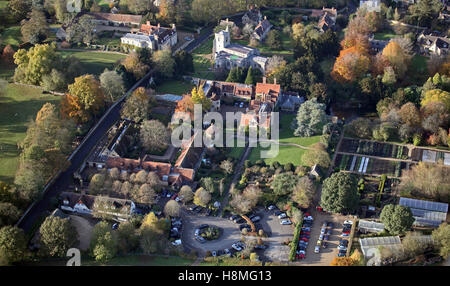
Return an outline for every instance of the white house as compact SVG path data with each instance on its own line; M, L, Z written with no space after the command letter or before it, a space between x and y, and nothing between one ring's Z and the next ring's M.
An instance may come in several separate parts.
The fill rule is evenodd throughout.
M362 8L369 12L380 12L381 10L381 1L379 0L360 0L360 8Z
M138 33L128 33L123 37L121 39L121 43L124 44L134 46L140 48L148 48L152 50L160 50L169 49L177 44L177 40L178 38L175 24L173 24L171 28L167 27L161 27L160 24L156 25L151 25L149 21L145 24L141 25L140 29Z

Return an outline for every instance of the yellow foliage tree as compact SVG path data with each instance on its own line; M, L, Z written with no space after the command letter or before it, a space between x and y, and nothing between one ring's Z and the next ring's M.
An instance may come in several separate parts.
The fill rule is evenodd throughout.
M363 54L354 46L343 50L341 50L340 54L335 63L331 74L333 78L337 81L342 82L353 82L358 78L366 73L369 69L370 60L369 57Z
M355 264L355 262L352 258L348 257L335 257L330 264L330 266L354 266Z
M421 104L423 106L425 106L431 102L439 102L443 103L446 107L447 110L450 111L450 93L446 91L438 89L434 89L426 92L425 93L422 99Z
M390 63L394 69L397 75L401 78L404 76L408 68L409 63L411 58L403 49L398 43L394 41L390 41L387 46L383 49L382 54Z

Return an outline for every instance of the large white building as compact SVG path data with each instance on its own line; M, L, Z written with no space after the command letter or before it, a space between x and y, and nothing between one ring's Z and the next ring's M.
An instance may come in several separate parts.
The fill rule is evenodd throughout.
M175 24L173 24L171 28L165 27L161 27L160 24L153 26L148 22L145 24L141 25L140 29L138 33L128 33L120 39L122 44L128 45L140 48L148 48L152 50L158 50L169 49L177 44L177 33Z
M236 67L247 68L251 67L253 68L257 68L263 72L265 71L268 59L259 55L259 50L254 48L237 44L230 44L230 33L228 29L215 33L215 37L213 45L213 51L215 63L215 67L229 70L230 69Z
M371 12L381 12L381 1L379 0L360 0L360 8L366 9L366 11Z

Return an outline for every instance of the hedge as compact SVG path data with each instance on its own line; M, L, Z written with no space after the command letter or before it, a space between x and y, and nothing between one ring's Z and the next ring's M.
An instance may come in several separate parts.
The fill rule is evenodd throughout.
M296 224L295 230L294 231L294 235L293 239L291 243L291 249L289 255L289 261L294 261L295 259L297 247L299 239L302 226L303 222L303 214L300 222Z

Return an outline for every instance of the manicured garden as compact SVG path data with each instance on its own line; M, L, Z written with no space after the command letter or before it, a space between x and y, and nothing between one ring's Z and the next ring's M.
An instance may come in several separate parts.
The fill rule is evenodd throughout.
M370 141L354 139L350 139L344 138L341 144L340 152L356 153L359 154L375 156L392 158L401 159L408 159L408 147L394 144L384 143L374 141Z
M156 90L157 94L169 94L182 95L188 93L190 93L194 85L190 83L185 81L179 80L170 80L164 82L156 87Z
M8 84L5 95L2 97L0 105L0 114L3 114L0 118L0 181L12 182L14 178L15 172L18 165L19 154L20 154L17 144L25 138L28 123L31 119L35 119L36 114L46 102L51 102L58 105L60 97L51 95L43 94L41 89L12 84Z
M295 114L283 114L280 119L280 124L279 143L291 143L306 147L310 146L320 141L320 136L304 137L298 137L293 134L294 130L290 128L292 120L295 118ZM291 163L296 166L305 165L302 161L302 156L307 150L296 146L284 145L278 145L279 149L278 155L273 158L263 158L266 164L270 164L273 162L277 161L281 164ZM253 163L262 158L261 157L261 150L268 150L267 148L263 148L260 146L253 148L253 149L248 159Z
M84 52L76 51L66 51L62 50L58 52L65 56L73 56L79 59L84 67L86 72L91 74L98 75L102 73L106 69L112 69L116 63L125 58L126 55L115 53L98 52L88 51L82 51Z

